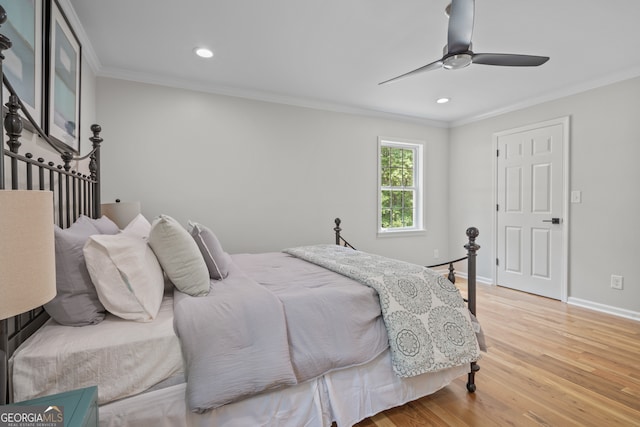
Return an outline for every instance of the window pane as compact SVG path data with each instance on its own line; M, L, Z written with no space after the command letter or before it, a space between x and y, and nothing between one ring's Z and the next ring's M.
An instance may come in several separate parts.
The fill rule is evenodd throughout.
M388 147L382 147L381 152L381 166L384 167L389 167L390 165L390 148Z
M396 210L392 211L392 226L395 227L401 227L403 226L402 217L402 210Z
M403 206L403 192L401 191L392 191L392 206L394 209L397 208L402 208Z
M390 176L392 171L388 168L382 168L381 173L381 185L384 186L390 186L391 184L391 180Z
M402 169L400 168L391 168L390 171L390 185L393 186L401 186L402 184Z
M402 185L405 186L412 186L414 185L413 178L413 169L409 168L405 168L403 171L402 180Z
M413 210L409 209L404 209L403 212L404 222L404 226L407 227L412 227L413 225Z
M398 148L390 148L391 160L391 166L394 167L401 168L402 166L402 160L403 150Z
M383 209L382 212L382 225L381 223L382 228L390 228L391 222L391 211L387 209Z
M413 209L414 205L413 201L414 199L414 192L412 191L406 191L404 195L404 207L407 209Z
M391 192L387 190L383 190L381 194L381 207L384 208L390 208L391 206Z
M407 167L412 167L413 165L413 150L404 149L404 165Z

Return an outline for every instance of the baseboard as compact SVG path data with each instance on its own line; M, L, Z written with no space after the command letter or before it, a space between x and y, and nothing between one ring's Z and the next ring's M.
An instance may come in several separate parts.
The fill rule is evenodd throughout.
M492 279L480 276L476 276L476 283L479 283L487 285L492 285L494 284ZM466 272L455 272L456 277L458 277L462 278L466 280L468 276Z
M566 303L573 305L617 316L626 318L637 321L640 321L640 312L637 312L620 308L573 297L569 297ZM493 279L480 276L476 276L476 282L487 285L493 285ZM455 272L456 277L459 277L466 280L468 277L466 272ZM437 272L444 274L448 274L448 269L438 269Z
M492 285L494 284L492 279L480 276L476 276L476 283L479 283L487 285ZM448 268L440 268L438 269L432 269L436 272L445 276L449 274L449 272ZM466 272L463 272L455 271L455 276L465 280L469 278Z
M637 321L640 321L640 312L637 312L612 306L607 305L578 298L573 297L569 297L566 303L573 305L578 306L613 315L626 318Z

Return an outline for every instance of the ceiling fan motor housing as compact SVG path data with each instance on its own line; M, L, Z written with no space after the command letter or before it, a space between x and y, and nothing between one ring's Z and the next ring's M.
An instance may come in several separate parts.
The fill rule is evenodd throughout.
M445 45L443 49L443 68L450 70L454 70L464 68L468 66L472 63L473 55L472 48L470 43L467 51L452 53L448 51L448 45Z
M472 56L468 53L464 53L460 54L455 54L444 58L443 63L443 68L450 70L454 70L463 68L469 66L472 62Z

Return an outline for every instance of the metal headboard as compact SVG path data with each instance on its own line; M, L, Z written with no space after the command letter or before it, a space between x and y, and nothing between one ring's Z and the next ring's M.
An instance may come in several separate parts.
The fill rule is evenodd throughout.
M0 190L47 190L54 193L54 222L62 228L68 227L82 214L96 219L100 215L100 146L103 140L100 136L101 129L99 125L91 125L92 136L88 139L92 142L92 150L84 156L75 156L47 135L24 107L21 100L3 72L4 51L11 47L11 41L0 33L0 76L10 95L5 105L0 89L0 102L4 120L0 120L0 136L6 134L6 145L0 151ZM0 404L8 403L8 360L17 348L23 342L45 323L49 317L44 308L40 307L8 319L0 321ZM42 139L50 148L57 160L53 161L40 157L36 159L29 151L21 155L20 151L23 126L23 116L27 119L30 129ZM80 162L88 162L89 175L78 172ZM7 16L4 9L0 4L0 26L6 22Z

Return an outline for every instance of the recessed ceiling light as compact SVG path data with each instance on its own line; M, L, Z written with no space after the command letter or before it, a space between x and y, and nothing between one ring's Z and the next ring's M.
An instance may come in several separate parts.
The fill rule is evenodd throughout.
M199 57L206 58L210 58L214 56L213 52L209 49L201 47L199 48L195 48L194 51Z
M449 102L450 100L450 98L442 97L443 98L438 98L436 101L436 103L440 104L444 104Z

